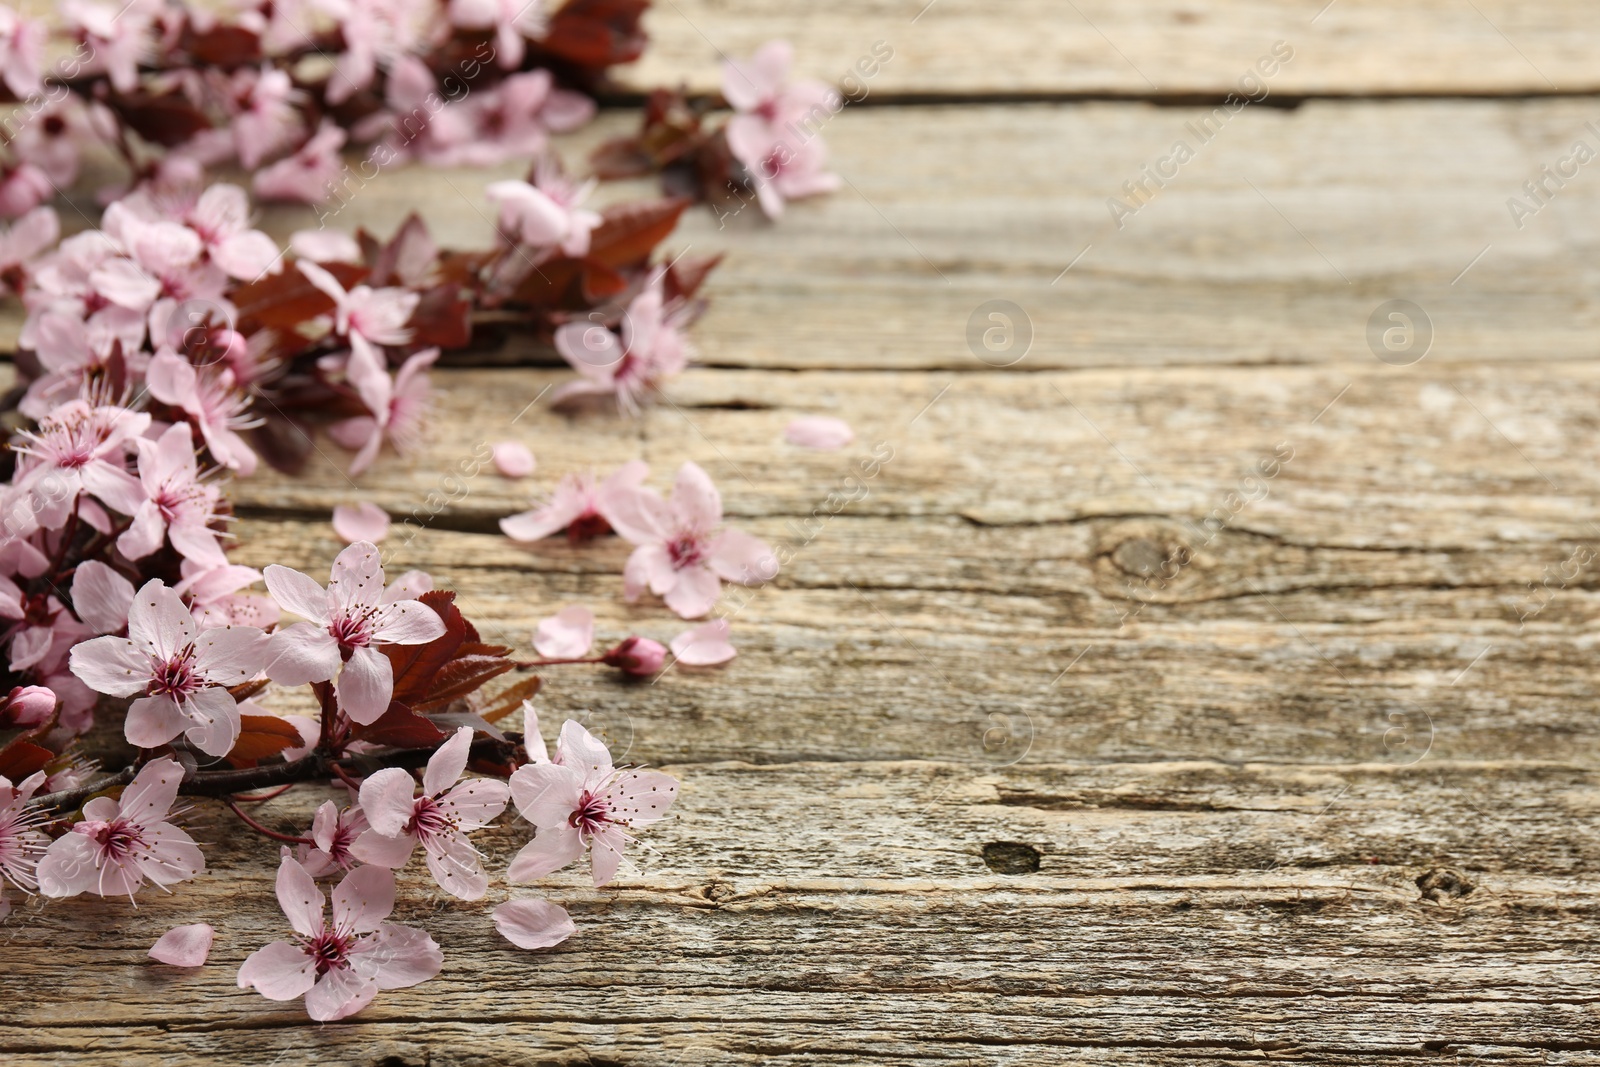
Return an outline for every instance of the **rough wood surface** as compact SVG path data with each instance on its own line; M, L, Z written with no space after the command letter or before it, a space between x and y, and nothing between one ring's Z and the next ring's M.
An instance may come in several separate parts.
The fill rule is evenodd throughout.
M1135 103L850 108L825 130L849 189L796 210L778 227L692 214L673 250L730 252L695 337L704 360L640 421L552 414L536 397L569 374L523 343L442 370L428 447L350 480L325 438L306 475L235 482L240 562L323 569L338 547L327 518L333 503L365 498L414 523L386 542L391 566L430 569L488 632L526 649L534 622L566 602L593 605L602 639L683 629L659 604L620 602L621 543L513 545L494 525L565 471L646 458L660 483L686 458L714 474L734 522L793 552L777 582L727 602L741 656L721 671L670 670L654 684L550 671L542 714L579 717L631 757L682 776L680 809L615 889L595 892L569 871L534 889L571 908L581 935L547 954L511 950L481 913L407 879L398 914L428 925L447 950L445 973L424 988L383 994L359 1019L323 1027L233 986L243 956L284 931L269 885L276 850L203 801L191 814L216 874L167 897L26 905L0 928L0 1063L451 1064L1073 1064L1600 1065L1600 989L1590 949L1600 931L1600 733L1593 700L1600 579L1574 553L1600 554L1594 292L1600 201L1586 168L1519 231L1505 202L1600 120L1593 98L1565 100L1345 101L1245 110L1119 231L1104 203L1206 111ZM1151 96L1084 16L1172 93L1213 91L1277 35L1297 43L1274 92L1546 92L1517 50L1567 90L1593 79L1583 14L1569 4L1332 4L1228 3L1201 8L1071 3L1000 23L963 0L850 11L672 0L651 15L658 51L640 75L704 77L715 46L737 51L784 32L823 76L881 36L898 50L873 89L905 94L1082 93ZM384 173L332 222L385 229L417 206L447 244L478 245L488 234L479 172ZM1379 363L1364 337L1374 307L1394 297L1419 301L1434 318L1435 347L1414 366ZM974 309L992 298L1017 302L1035 328L1025 359L978 359L966 339ZM220 931L210 965L179 974L144 960L156 935L199 917ZM803 453L781 441L791 417L827 411L851 421L859 440L838 454ZM514 437L540 457L534 478L449 477L485 443ZM269 826L300 828L327 791L309 787L263 806ZM527 829L505 824L484 840L498 874ZM632 120L611 113L565 148L572 154ZM311 215L274 211L266 224L281 237ZM875 476L850 482L873 452L893 452Z
M1025 0L999 6L979 0L836 0L799 6L779 0L664 0L646 17L652 48L624 80L641 87L686 80L696 88L716 88L720 55L745 55L773 37L787 37L796 46L798 67L806 74L837 84L880 40L893 48L893 58L864 84L880 94L968 98L992 94L1152 96L1195 94L1218 96L1237 89L1237 82L1278 39L1292 44L1296 57L1269 81L1274 91L1293 94L1449 94L1593 92L1598 80L1591 58L1596 41L1591 9L1576 0L1472 0L1414 0L1401 4L1359 0Z

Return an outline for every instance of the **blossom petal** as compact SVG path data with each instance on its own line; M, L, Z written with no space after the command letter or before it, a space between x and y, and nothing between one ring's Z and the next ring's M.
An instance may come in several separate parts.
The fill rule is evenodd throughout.
M711 666L727 662L737 654L729 639L730 624L726 618L718 618L680 634L671 641L670 647L678 662L687 666Z
M478 829L493 821L506 808L510 795L509 788L506 783L487 778L471 778L460 783L441 798L441 804L451 809L455 815L459 828L466 831Z
M98 560L87 560L79 564L74 576L71 591L73 606L80 619L98 634L115 634L126 627L129 612L135 593L133 584L109 566Z
M337 535L347 543L363 541L377 543L386 537L390 527L390 518L384 510L371 502L361 502L355 505L338 505L333 508L332 524Z
M148 951L148 956L158 962L179 967L199 967L205 963L214 940L214 929L204 922L176 927L163 934Z
M569 865L583 854L584 846L579 830L563 824L540 829L536 837L519 851L510 864L507 875L508 879L515 882L526 882L548 875Z
M401 768L382 768L363 780L360 790L360 805L372 829L381 835L393 838L401 835L415 812L414 783L410 772Z
M260 673L267 660L270 639L256 627L223 625L209 628L200 632L195 641L196 650L195 665L202 677L219 684L231 686L240 684Z
M681 527L709 531L722 521L722 504L719 492L705 471L694 462L685 462L676 474L671 501L674 516Z
M350 854L363 862L394 870L402 869L408 862L418 842L415 836L404 834L397 837L387 837L371 829L362 832L350 845Z
M854 431L844 420L830 416L802 416L792 420L785 428L785 440L796 446L821 451L834 451L844 447L854 441Z
M774 552L765 542L740 530L726 528L716 539L711 547L707 562L713 571L725 580L746 585L758 584L773 579L778 571L778 561Z
M326 630L313 623L297 623L270 635L266 653L266 670L270 678L279 685L294 686L331 679L340 666L339 644Z
M394 908L395 880L392 871L381 866L363 865L346 875L332 894L332 913L335 926L359 934L367 933L378 929Z
M576 927L565 908L550 902L541 900L512 900L497 906L492 913L496 929L517 947L530 950L551 947L576 934Z
M587 656L594 639L594 616L591 610L581 605L572 605L538 622L532 644L542 657L553 659L571 659Z
M162 822L171 808L183 779L183 770L177 762L169 757L164 757L147 762L122 794L119 804L120 815L143 827L150 827Z
M380 603L385 586L380 553L370 541L358 540L340 552L332 566L328 590L335 604L347 611L354 608L375 606Z
M36 876L41 894L50 897L66 897L75 896L95 887L99 872L96 863L98 852L96 845L87 835L70 832L52 842L37 867Z
M412 600L418 598L423 593L433 590L434 584L432 576L427 572L420 570L410 570L403 573L386 587L383 599L384 604L393 604L403 600Z
M395 600L387 605L379 617L374 620L373 636L376 640L388 643L406 645L424 644L444 635L446 631L445 623L433 609L419 600Z
M276 941L253 952L245 961L239 971L237 981L240 988L255 988L257 992L271 1000L286 1001L300 997L313 987L316 977L316 961L298 945L285 941Z
M387 710L393 696L393 666L388 658L371 647L354 648L340 675L336 686L340 708L356 723L366 725L376 721Z
M283 855L276 879L276 895L281 907L294 930L303 936L313 937L323 928L326 898L304 867L291 856Z
M202 751L214 756L225 756L232 748L241 731L241 721L237 703L227 689L220 686L212 686L197 691L181 703L180 710L188 721L185 737Z
M152 579L139 589L130 608L129 619L129 635L141 648L162 659L171 659L195 639L198 629L189 610L175 591L158 579Z
M124 718L124 734L128 743L140 748L155 748L166 744L192 725L175 700L169 696L162 695L141 698L132 702Z
M678 571L678 580L664 595L665 604L681 617L688 619L703 616L714 607L720 595L720 580L716 573L706 566L689 566Z
M511 539L521 542L534 542L555 534L568 526L584 512L582 501L553 502L540 507L503 518L499 521L500 529Z
M135 863L140 874L157 885L166 886L195 877L206 869L203 854L186 832L170 823L162 822L144 831L149 848L135 858Z
M511 795L521 815L538 828L564 826L578 804L584 783L583 773L579 769L551 763L525 765L514 771L509 781Z
M442 967L443 955L437 943L423 931L395 924L383 923L372 936L361 939L351 951L352 965L357 970L370 974L382 990L410 987L435 977Z
M462 725L429 757L424 773L423 792L430 797L437 797L443 794L460 779L466 769L473 732L472 728Z
M632 828L647 826L663 818L677 796L679 783L671 777L658 771L640 769L622 771L607 790L609 805L614 818Z
M370 1003L380 988L375 980L358 975L351 967L332 968L320 976L306 996L305 1001L308 1016L315 1021L332 1021L356 1014Z
M527 477L536 469L536 460L531 450L520 441L503 441L495 444L492 451L493 461L496 470L504 477L511 479Z
M607 521L620 536L637 545L653 544L669 539L674 531L673 509L653 490L642 488L625 488L619 487L597 490L597 500L602 506L602 512Z
M327 591L309 576L284 566L273 564L264 568L264 582L274 599L283 610L316 624L325 626L330 621L329 598Z
M123 637L103 636L73 646L69 655L70 670L94 691L116 696L127 697L144 691L150 679L152 667L149 657L142 653L133 641Z
M486 893L488 881L477 852L468 842L459 838L439 838L429 842L424 855L425 861L437 884L444 890L461 899L468 900L481 899Z
M607 824L594 834L590 841L593 883L597 887L605 886L614 879L622 858L627 839L625 832L614 824Z
M575 770L590 780L607 777L613 768L613 759L606 745L575 720L568 719L564 722L558 737L557 746L559 760L562 765Z

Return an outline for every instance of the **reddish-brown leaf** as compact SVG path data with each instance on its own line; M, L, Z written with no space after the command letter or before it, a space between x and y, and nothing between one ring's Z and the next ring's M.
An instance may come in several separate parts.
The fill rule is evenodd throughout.
M492 679L514 668L514 664L502 655L459 655L446 664L436 673L426 699L414 705L417 710L428 711L444 709L451 701L464 697Z
M356 739L376 744L405 748L418 748L436 745L443 741L446 736L430 720L416 713L399 701L393 701L387 710L377 721L364 726L356 725L351 734Z
M493 724L520 708L523 701L532 699L542 688L542 678L536 674L512 684L494 696L488 704L479 710L480 717Z
M649 5L649 0L570 0L550 18L547 33L539 43L543 50L577 65L599 71L609 66L634 61L642 55L648 40L640 25L641 16Z
M200 63L230 68L259 62L261 55L260 39L256 33L242 27L219 24L204 32L196 32L191 23L185 43L186 50Z
M22 738L17 738L0 750L0 775L17 782L46 767L56 756L51 751Z
M274 716L264 716L241 714L241 733L226 758L235 767L253 766L261 760L279 754L285 749L301 745L303 740L297 728L285 719Z
M440 616L446 627L445 633L427 644L406 646L384 645L380 649L391 661L394 677L394 700L412 708L427 700L436 674L447 663L454 658L466 638L468 625L454 604L454 592L444 590L434 590L423 594L420 599Z
M424 291L410 321L413 343L420 346L435 346L446 350L466 347L472 339L471 304L461 298L459 285L443 284Z
M664 282L664 295L667 300L693 298L711 272L722 260L723 252L712 256L695 258L681 257L668 268Z
M181 93L158 95L138 91L130 94L110 97L107 103L128 126L146 140L164 147L173 147L185 143L197 134L212 127L210 120Z
M685 198L669 198L615 205L602 212L603 224L593 232L588 260L617 270L639 267L646 264L657 245L671 233L691 201Z
M309 319L332 312L335 306L332 299L314 286L299 270L287 266L278 272L234 289L229 296L238 309L241 324L292 332ZM351 264L331 263L322 265L347 289L364 280L368 273L365 268Z

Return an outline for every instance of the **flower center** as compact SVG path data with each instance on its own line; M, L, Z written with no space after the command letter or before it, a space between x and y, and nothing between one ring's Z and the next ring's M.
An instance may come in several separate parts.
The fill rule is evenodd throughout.
M698 533L686 533L679 536L667 544L666 548L674 568L679 569L695 565L701 561L704 555L704 547Z
M304 952L316 961L317 972L320 976L335 968L341 969L348 966L348 955L353 943L352 939L336 929L324 927L318 934L304 942L303 947Z
M73 829L86 833L95 841L103 858L113 863L120 863L126 860L138 850L146 847L141 826L120 817L109 822L81 823Z
M191 643L168 660L154 663L148 695L170 697L176 700L181 700L201 688L201 680L195 670L193 661L195 649Z
M569 817L569 826L579 829L583 835L588 836L598 832L606 823L610 822L609 808L604 798L586 789L581 795L578 805Z
M329 623L328 631L338 642L343 650L369 646L372 639L372 632L368 616L362 613L335 616Z
M423 843L434 837L454 835L457 828L456 819L432 797L424 796L415 801L414 812L409 827Z

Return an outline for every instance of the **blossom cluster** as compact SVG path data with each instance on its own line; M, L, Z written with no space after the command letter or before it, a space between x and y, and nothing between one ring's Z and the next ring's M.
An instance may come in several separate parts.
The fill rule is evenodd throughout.
M412 986L439 973L443 950L425 931L389 922L399 878L418 854L434 885L463 901L487 897L492 876L473 837L513 807L533 832L503 873L511 883L537 881L588 856L595 886L614 880L636 833L666 816L678 784L663 773L615 763L604 742L570 719L547 750L531 700L545 666L591 663L634 677L731 660L728 620L706 621L664 643L634 635L595 655L594 613L573 604L538 623L531 660L483 637L427 572L386 575L377 545L388 519L374 507L336 509L334 529L349 535L325 582L285 566L247 567L231 561L229 482L268 464L293 473L306 462L319 432L350 452L349 475L421 446L433 401L430 370L444 353L500 344L517 332L547 343L577 372L551 399L576 408L600 400L632 415L689 363L701 284L718 261L657 254L690 201L679 197L587 207L596 182L569 176L550 149L550 135L588 122L607 69L640 54L642 3L543 5L495 0L245 0L224 13L171 0L64 0L53 29L0 5L0 101L18 105L0 123L0 267L0 299L22 305L11 433L0 471L0 643L9 689L0 696L0 918L11 908L5 892L135 898L146 885L167 889L205 872L205 854L185 828L184 796L219 800L249 828L283 844L276 891L294 937L255 950L237 981L326 1021L357 1013L381 990ZM629 603L649 593L685 620L708 616L727 582L754 585L774 577L778 559L763 541L725 524L721 497L705 470L685 462L664 497L637 461L609 475L567 474L535 508L503 520L506 535L529 544L563 532L576 544L612 531L633 545L620 584ZM525 179L490 182L483 195L497 235L488 249L441 249L415 214L386 239L322 227L277 243L253 223L258 200L343 201L352 184L391 164L485 165L524 159ZM817 88L786 85L787 46L772 46L727 70L747 87L724 94L737 113L714 139L741 159L764 208L831 187L819 141L791 153L785 138ZM576 928L558 904L519 898L493 909L495 929L523 949L556 945ZM242 807L303 783L345 790L349 803L325 802L302 833L283 833L261 824ZM53 200L79 182L95 152L116 154L127 174L98 193L99 222L66 237ZM150 955L179 967L204 964L216 931L197 922L163 935ZM126 745L127 766L103 772L79 754L96 721ZM307 690L317 716L274 714L264 692ZM508 478L532 473L532 453L504 442L493 458ZM367 152L353 173L343 155L360 145ZM337 877L331 907L317 880Z

